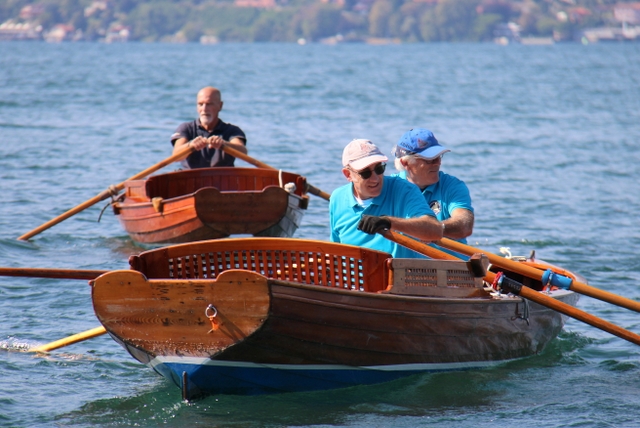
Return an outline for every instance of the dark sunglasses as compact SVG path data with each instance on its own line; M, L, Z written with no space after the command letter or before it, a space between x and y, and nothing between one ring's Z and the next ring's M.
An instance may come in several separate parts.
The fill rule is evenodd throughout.
M355 171L362 179L366 180L370 178L374 172L378 175L382 175L385 171L386 167L386 163L380 163L372 170L368 169L363 171Z

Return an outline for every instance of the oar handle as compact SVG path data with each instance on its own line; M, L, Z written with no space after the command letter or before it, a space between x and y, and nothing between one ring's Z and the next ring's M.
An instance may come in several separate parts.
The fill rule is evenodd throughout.
M223 143L222 150L232 156L260 168L271 169L277 169L252 157L232 147L227 143Z
M307 192L319 197L320 197L328 201L330 200L330 194L319 189L312 185L308 183L307 184Z
M271 169L277 169L246 154L232 147L227 143L222 145L222 150L232 156L242 160L248 163L260 168ZM307 192L320 197L328 201L331 195L323 191L308 183L305 190L308 191Z
M17 238L19 240L27 240L34 236L93 205L113 195L114 196L124 188L124 183L127 181L140 179L172 163L182 159L192 152L192 146L186 145L184 149L175 154L120 183L109 188L83 203L71 209L55 218L32 230L24 234Z
M437 243L444 247L463 254L469 255L481 252L487 256L491 264L500 268L512 271L527 277L542 281L544 272L534 267L524 265L520 263L500 256L447 238L443 238ZM640 312L640 302L629 299L588 285L577 280L573 280L568 289L572 291L616 305L635 311Z
M640 336L630 331L624 329L614 324L594 316L565 303L552 298L516 282L508 279L504 279L505 285L509 291L522 297L581 321L640 346ZM417 252L433 258L451 260L459 260L457 257L392 231L388 230L379 233L384 237ZM492 284L496 277L495 273L488 271L484 280ZM461 253L466 254L458 249L451 248Z

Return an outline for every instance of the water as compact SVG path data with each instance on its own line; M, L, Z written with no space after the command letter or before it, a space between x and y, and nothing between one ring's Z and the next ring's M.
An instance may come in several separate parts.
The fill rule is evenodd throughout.
M126 268L128 256L142 251L125 235L108 208L97 223L104 201L22 243L14 239L170 155L169 137L180 122L195 118L195 94L200 87L212 84L222 88L225 105L220 117L245 129L251 155L268 164L306 175L310 183L328 193L345 182L340 170L341 150L353 138L370 138L388 152L403 132L414 126L429 127L453 152L445 156L442 169L465 180L471 189L477 220L470 244L496 253L504 245L520 256L535 249L539 257L584 275L593 286L636 300L640 300L640 222L640 44L514 46L430 44L397 46L248 44L194 45L0 43L0 266L106 270ZM193 403L182 403L179 389L135 361L105 335L39 357L20 351L98 326L85 281L0 277L0 426L288 426L579 427L639 426L640 348L573 319L542 355L487 370L418 376L387 384L334 391L253 397L217 396ZM577 307L640 334L639 315L583 296ZM314 196L297 236L325 240L329 235L327 203Z

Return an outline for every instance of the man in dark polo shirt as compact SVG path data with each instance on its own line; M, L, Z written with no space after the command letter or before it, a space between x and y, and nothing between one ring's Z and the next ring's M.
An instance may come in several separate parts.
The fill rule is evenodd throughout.
M246 136L240 128L232 124L224 122L217 117L223 106L220 91L213 87L204 87L197 93L197 110L200 117L194 121L182 123L171 137L171 142L174 147L173 151L174 155L186 145L191 145L194 150L182 163L183 167L191 169L198 168L225 166L233 166L235 158L220 149L223 143L227 143L233 148L243 153L247 154L246 143Z

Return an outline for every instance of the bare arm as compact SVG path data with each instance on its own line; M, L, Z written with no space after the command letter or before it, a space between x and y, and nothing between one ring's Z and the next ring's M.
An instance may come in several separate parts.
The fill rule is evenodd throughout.
M435 241L441 239L443 235L443 230L442 223L433 217L425 215L420 217L410 218L386 217L391 223L391 229L424 241Z
M471 235L473 231L474 221L474 216L473 212L462 208L458 208L452 211L451 217L443 222L445 226L444 233L444 237L455 239L462 239Z
M175 141L174 145L173 154L175 154L182 149L185 145L190 144L196 152L207 147L219 149L224 143L228 143L233 148L247 155L248 152L242 140L236 137L227 142L219 136L213 136L206 138L198 136L189 142L186 138L180 138Z

